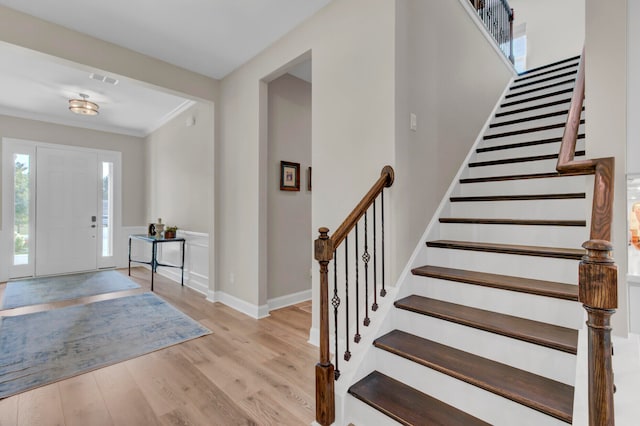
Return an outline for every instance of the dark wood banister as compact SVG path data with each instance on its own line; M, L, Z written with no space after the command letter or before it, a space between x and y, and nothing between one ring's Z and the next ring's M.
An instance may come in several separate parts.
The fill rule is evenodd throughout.
M326 426L332 424L335 420L335 400L334 377L334 367L331 362L329 343L329 305L328 264L333 258L334 252L383 190L393 184L394 178L394 171L392 167L387 165L382 170L380 177L341 225L337 229L331 237L328 234L330 229L323 227L319 229L320 236L315 242L315 259L320 263L320 300L319 361L316 365L316 421L321 425Z
M595 175L590 235L590 240L582 245L587 251L579 266L579 299L588 314L587 326L588 326L589 422L591 426L615 425L613 399L614 389L612 365L612 352L610 319L617 307L617 268L611 255L612 250L611 237L613 214L614 180L615 161L613 157L576 161L574 155L585 95L585 55L583 50L579 66L578 74L560 150L557 166L558 173L573 173L578 172Z

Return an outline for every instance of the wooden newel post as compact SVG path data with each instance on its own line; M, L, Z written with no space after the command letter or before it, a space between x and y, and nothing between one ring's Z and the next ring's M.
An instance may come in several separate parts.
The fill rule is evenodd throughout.
M332 260L334 251L333 242L328 235L329 229L322 226L319 230L320 234L319 238L315 241L315 259L320 263L320 328L319 332L320 354L320 359L316 366L316 420L320 425L327 426L332 424L335 419L334 367L330 361L329 338L329 313L328 264Z
M613 248L609 241L599 240L589 240L582 245L587 251L580 264L579 273L579 298L589 315L587 320L589 353L588 365L589 371L589 426L614 426L614 388L612 364L612 351L610 318L614 314L617 307L617 267L610 255Z

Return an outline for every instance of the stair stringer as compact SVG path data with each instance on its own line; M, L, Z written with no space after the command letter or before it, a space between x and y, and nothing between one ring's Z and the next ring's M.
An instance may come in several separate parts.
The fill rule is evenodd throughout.
M437 237L439 233L439 218L450 203L449 199L456 191L458 182L466 170L468 163L477 155L476 150L483 141L483 137L500 106L501 102L509 91L516 75L508 83L503 91L499 96L494 107L483 126L438 206L394 286L388 288L387 296L383 298L378 298L379 309L375 314L376 318L362 334L362 339L358 345L353 345L358 349L352 349L352 359L348 362L341 361L341 375L335 384L336 418L334 425L346 425L351 422L355 424L372 424L358 418L357 422L349 416L349 402L361 403L347 393L349 387L372 371L376 364L378 350L373 345L373 341L378 337L392 330L396 323L393 302L407 295L410 290L406 289L412 281L412 269L426 262L427 251L426 242ZM367 408L361 407L357 411L361 413L379 414L374 410Z

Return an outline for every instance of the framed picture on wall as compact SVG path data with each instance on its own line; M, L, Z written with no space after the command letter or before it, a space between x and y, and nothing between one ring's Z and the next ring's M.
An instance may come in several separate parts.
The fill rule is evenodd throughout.
M300 163L286 162L288 161L281 161L280 174L280 190L289 191L300 191Z

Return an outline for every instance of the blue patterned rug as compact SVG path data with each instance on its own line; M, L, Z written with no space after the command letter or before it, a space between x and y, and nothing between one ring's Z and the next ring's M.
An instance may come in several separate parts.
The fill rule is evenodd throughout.
M132 358L211 333L210 331L151 292L115 299L11 317L0 318L0 399L34 388Z
M94 295L139 288L137 284L121 273L112 270L105 271L75 274L70 275L34 278L8 282L5 290L2 308L6 309L80 298Z

